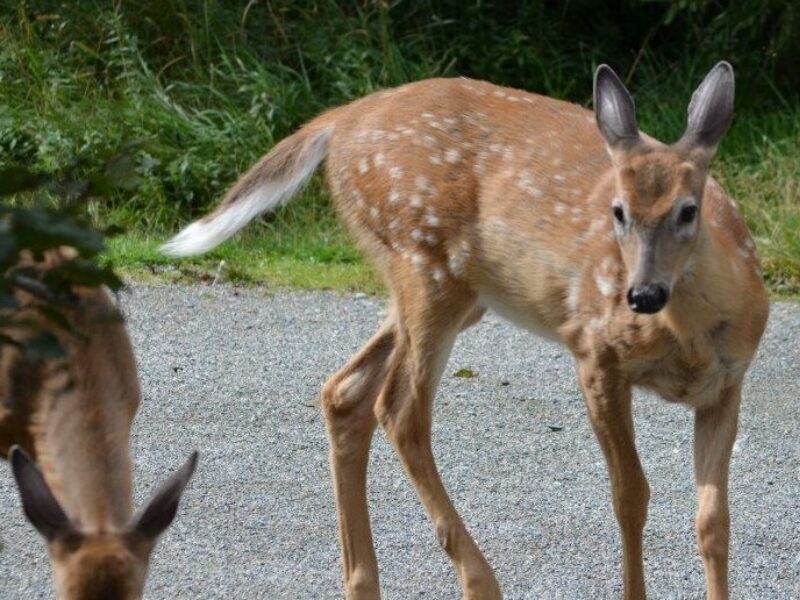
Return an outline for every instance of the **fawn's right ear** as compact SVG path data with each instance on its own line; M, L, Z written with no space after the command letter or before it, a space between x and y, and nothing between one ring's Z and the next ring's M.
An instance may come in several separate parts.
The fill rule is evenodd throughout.
M611 152L628 151L641 142L635 115L635 106L632 97L619 78L609 66L603 64L596 69L594 80L594 108L597 125Z
M196 467L199 454L195 450L186 462L162 484L156 490L148 501L133 518L131 525L132 530L150 540L155 540L172 522L176 514L181 496Z
M58 535L68 533L73 530L73 526L56 499L42 475L32 460L24 450L15 445L10 449L9 458L26 515L35 528L49 541Z

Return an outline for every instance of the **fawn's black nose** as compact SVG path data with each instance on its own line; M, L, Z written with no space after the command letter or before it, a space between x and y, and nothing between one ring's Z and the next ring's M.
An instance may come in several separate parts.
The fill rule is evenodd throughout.
M661 284L651 284L649 285L633 286L628 291L627 298L630 308L637 313L651 314L656 313L662 309L667 302L669 295L667 288Z

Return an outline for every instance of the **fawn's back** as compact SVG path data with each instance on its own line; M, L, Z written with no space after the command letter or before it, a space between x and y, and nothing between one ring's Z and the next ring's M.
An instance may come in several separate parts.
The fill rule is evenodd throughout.
M581 327L603 315L608 304L623 304L627 288L621 252L616 240L612 207L618 183L608 151L590 111L566 102L467 79L433 79L372 95L319 117L308 126L311 130L335 124L330 131L327 171L335 205L354 234L384 269L394 260L407 261L434 287L462 285L479 293L481 303L546 335L564 337L569 320L577 317ZM726 275L707 282L722 311L733 315L747 308L732 286L762 288L755 247L734 204L711 178L702 173L705 190L702 212L712 237L739 272L731 274L724 264L718 270ZM646 140L654 149L643 158L632 185L662 192L650 204L673 200L692 175L684 173L685 159L652 139ZM633 319L637 316L624 305L623 316Z

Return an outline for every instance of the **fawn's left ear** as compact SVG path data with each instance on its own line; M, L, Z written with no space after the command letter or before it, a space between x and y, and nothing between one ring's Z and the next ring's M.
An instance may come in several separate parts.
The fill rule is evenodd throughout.
M49 541L60 535L66 534L74 530L73 525L54 496L43 476L27 453L16 445L10 449L9 458L25 512L29 520L42 535Z
M611 152L626 152L640 144L641 140L635 115L635 106L632 97L620 79L609 66L603 64L596 69L594 80L594 108L597 125Z
M693 94L688 109L688 122L686 131L677 144L691 151L698 149L704 152L709 160L713 156L719 143L732 122L734 105L734 74L732 66L724 60L713 67Z
M155 540L172 522L176 515L181 496L196 467L199 454L195 450L183 465L164 482L157 489L148 501L137 513L133 518L130 526L132 530L151 540Z

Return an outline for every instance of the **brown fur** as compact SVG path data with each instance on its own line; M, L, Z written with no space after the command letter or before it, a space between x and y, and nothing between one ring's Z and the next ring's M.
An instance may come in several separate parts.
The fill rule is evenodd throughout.
M727 598L727 466L736 428L741 383L766 323L767 301L752 241L735 206L706 172L713 151L684 142L671 147L648 138L626 140L609 155L590 112L564 102L468 79L436 79L377 93L325 114L306 126L292 143L297 150L308 133L329 130L327 177L337 213L384 276L391 294L392 313L365 347L323 386L322 399L331 445L331 460L338 510L347 598L378 598L379 584L366 500L366 471L371 437L378 423L385 429L433 522L438 539L458 570L465 598L482 599L501 597L494 574L460 519L441 482L431 450L431 405L441 372L458 331L476 321L488 306L526 327L561 340L573 351L590 418L608 463L614 508L622 531L626 599L645 597L641 542L650 492L635 449L631 403L631 386L640 385L696 409L696 469L699 499L698 542L705 563L709 598ZM671 286L669 302L658 314L639 314L629 308L625 293L633 283L661 278ZM671 220L682 196L695 198L701 211L691 235L678 236ZM615 198L625 198L633 233L618 240L611 211ZM293 164L284 157L273 165L271 152L242 180L249 181L271 164L270 177L288 177L278 166ZM641 263L645 246L657 248L651 265ZM240 182L225 203L237 202ZM290 144L285 140L274 153L277 158Z

